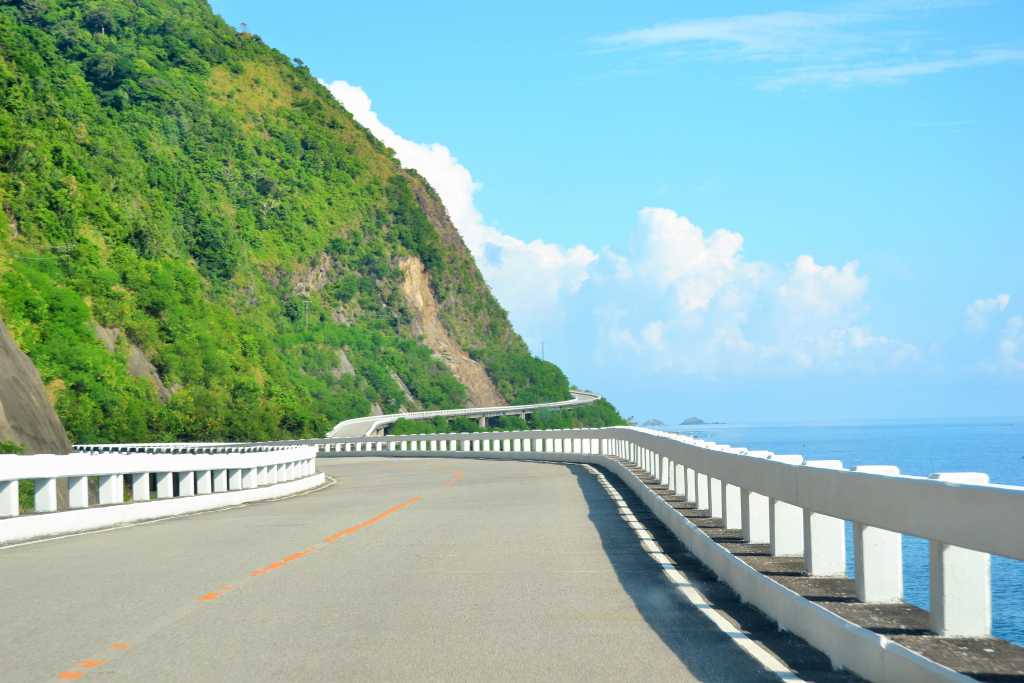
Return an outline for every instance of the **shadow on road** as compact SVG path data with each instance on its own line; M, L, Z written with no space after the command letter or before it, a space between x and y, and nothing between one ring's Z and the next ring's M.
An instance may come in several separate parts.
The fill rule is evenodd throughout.
M603 548L621 585L649 626L696 679L704 681L779 681L777 676L764 670L728 636L720 630L677 590L663 573L661 565L641 547L639 538L619 513L618 509L594 475L581 465L568 464L567 468L575 477L588 508L589 518L599 534ZM688 576L703 583L714 578L648 510L638 497L609 472L603 472L609 482L621 495L639 520L644 524L664 550ZM825 681L858 679L843 672L834 672L825 657L805 644L795 663L788 653L778 653L807 680ZM775 632L774 624L765 623L763 616L749 614L755 621ZM771 633L768 640L778 639L781 634ZM751 613L750 607L742 606L741 611ZM748 626L741 615L741 628ZM729 591L721 583L718 590ZM795 643L786 643L786 651ZM796 639L786 634L785 640Z

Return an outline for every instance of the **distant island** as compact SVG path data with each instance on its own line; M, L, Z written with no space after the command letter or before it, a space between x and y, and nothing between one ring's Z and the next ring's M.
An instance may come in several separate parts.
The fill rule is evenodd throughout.
M687 418L680 423L681 426L713 425L725 424L724 422L716 421L706 421L698 417L691 416Z
M659 419L649 419L642 424L642 426L649 427L654 427L663 426L666 424Z

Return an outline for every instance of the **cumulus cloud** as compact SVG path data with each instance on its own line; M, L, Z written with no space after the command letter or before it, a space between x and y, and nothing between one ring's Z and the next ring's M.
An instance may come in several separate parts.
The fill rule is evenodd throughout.
M801 255L787 268L745 258L742 234L727 230L705 231L686 218L667 208L645 208L639 212L633 254L616 257L632 264L630 282L617 284L616 295L624 300L643 300L648 304L639 309L621 305L599 319L603 341L611 347L642 355L655 365L687 373L725 373L791 369L893 366L913 361L920 355L913 345L873 332L864 322L868 281L855 260L839 266L818 263L810 255ZM660 302L650 297L651 292L661 292Z
M575 294L590 277L591 266L598 260L598 255L583 245L564 247L538 239L525 241L504 233L488 224L475 204L475 195L482 187L446 146L437 143L423 144L405 138L384 124L373 108L372 100L362 88L342 80L324 84L357 121L394 152L402 166L418 171L439 194L451 218L496 296L520 326L526 328L538 317L557 315L564 297ZM523 273L530 273L530 287L523 287Z
M1004 293L992 298L981 298L976 300L969 305L966 310L966 323L969 329L976 331L984 331L988 326L992 316L1005 310L1009 304L1010 298L1009 294Z

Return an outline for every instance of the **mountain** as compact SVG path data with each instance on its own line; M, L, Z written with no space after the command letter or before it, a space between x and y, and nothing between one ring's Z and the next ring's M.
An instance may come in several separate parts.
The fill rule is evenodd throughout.
M392 153L356 122L302 64L266 46L258 36L232 29L199 0L80 1L62 0L0 0L0 314L18 345L33 361L71 439L82 442L178 439L256 439L321 435L337 421L373 412L566 399L569 381L556 366L533 357L486 285L436 193L414 172L402 169ZM604 402L570 417L571 422L602 424L622 419Z

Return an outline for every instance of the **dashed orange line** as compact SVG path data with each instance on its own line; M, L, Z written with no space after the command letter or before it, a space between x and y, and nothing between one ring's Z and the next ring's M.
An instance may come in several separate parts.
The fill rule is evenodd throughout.
M417 496L398 504L369 519L324 538L324 543L332 543L344 537L376 524L389 516L406 508L422 500L421 496ZM250 576L261 576L316 552L318 548L315 545L299 551L259 569L251 571ZM225 584L221 589L199 596L198 600L205 602L212 602L237 587ZM83 659L76 664L76 668L88 670L97 668L109 662L105 659ZM57 673L58 680L67 681L76 681L82 679L85 673L77 670L67 670ZM129 644L124 642L115 642L110 645L110 650L129 650ZM458 481L462 477L462 472L456 472L451 483Z
M453 486L463 479L463 472L456 470L453 475L452 478L444 482L444 486L449 487Z
M412 505L423 499L419 495L402 503L396 505L370 519L330 535L324 538L324 542L329 543L333 543L346 536L354 534L363 529L373 525L381 521L387 517Z
M109 660L101 659L86 659L79 662L76 666L83 669L90 669L98 667L104 664L108 663Z

